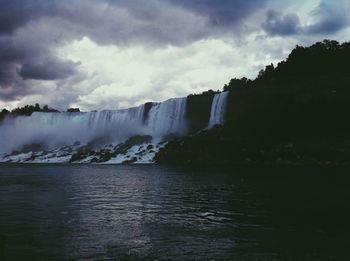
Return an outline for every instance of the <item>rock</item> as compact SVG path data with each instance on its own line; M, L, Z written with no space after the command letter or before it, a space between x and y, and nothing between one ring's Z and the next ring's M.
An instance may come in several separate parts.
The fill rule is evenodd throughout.
M136 145L140 145L146 143L148 143L152 141L152 136L148 135L136 135L129 138L129 139L124 142L124 144L131 147Z
M34 161L36 157L34 153L32 153L32 155L30 157L25 160L26 161Z
M83 159L83 153L80 151L78 151L78 152L72 155L70 161L71 162L79 161L79 160Z
M103 161L107 161L111 159L112 155L109 151L106 151L103 157Z
M122 164L129 164L133 163L137 161L137 158L135 157L131 158L133 159L123 161Z
M113 157L114 157L119 154L125 155L130 148L136 145L141 145L145 143L148 143L152 141L152 136L148 135L137 135L131 137L123 143L119 144L114 148ZM141 150L140 153L142 153L145 151Z
M42 144L34 143L29 145L24 145L22 149L21 153L36 152L38 152L44 150L44 146Z

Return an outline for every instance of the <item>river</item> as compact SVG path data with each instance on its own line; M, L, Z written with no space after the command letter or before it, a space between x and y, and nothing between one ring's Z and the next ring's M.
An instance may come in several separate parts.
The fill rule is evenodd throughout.
M350 196L348 170L336 168L294 167L265 167L209 168L205 169L148 165L107 165L11 164L0 166L0 259L13 260L214 260L341 260L348 255L349 243L348 237Z

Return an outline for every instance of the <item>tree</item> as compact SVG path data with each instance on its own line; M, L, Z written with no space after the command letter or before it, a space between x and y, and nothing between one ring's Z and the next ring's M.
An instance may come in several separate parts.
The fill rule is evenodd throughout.
M80 109L78 108L71 108L67 109L67 112L72 112L73 113L80 112Z
M250 80L245 77L244 77L240 79L236 78L234 78L230 80L229 84L225 84L223 91L230 91L239 88L245 87Z

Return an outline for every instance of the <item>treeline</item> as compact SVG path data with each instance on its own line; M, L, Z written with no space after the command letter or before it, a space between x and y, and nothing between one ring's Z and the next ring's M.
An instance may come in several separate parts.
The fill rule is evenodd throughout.
M325 40L308 47L297 46L286 59L275 66L272 64L260 71L256 79L250 80L246 78L234 79L224 86L223 91L229 91L226 116L226 123L224 127L202 133L171 142L158 156L158 162L166 162L171 159L178 158L180 162L202 161L227 162L239 162L249 160L273 161L279 159L287 159L295 161L304 157L318 161L332 161L339 160L346 161L345 155L349 157L348 161L350 164L350 122L347 117L350 113L350 68L347 64L350 58L350 43L341 44L335 41ZM204 107L208 109L212 103L208 102Z
M350 128L350 123L347 119L350 112L350 68L347 64L350 57L350 43L339 44L335 41L325 40L308 47L297 46L290 54L286 60L279 63L276 67L269 65L261 71L255 80L251 81L244 78L232 80L225 89L230 91L227 112L227 121L236 124L244 135L252 135L273 136L273 140L312 137L316 135L324 136L328 138L333 135L348 135Z
M34 105L24 105L26 106L16 108L10 111L6 109L3 109L0 113L0 121L2 121L5 117L10 116L10 117L23 116L29 116L33 114L35 112L42 112L47 113L60 112L59 110L52 108L51 108L47 105L45 105L41 108L39 104L37 103ZM70 108L66 110L68 111L66 112L80 112L80 108Z
M51 108L48 107L48 105L44 105L42 109L38 103L34 104L36 105L25 105L24 107L20 107L16 108L11 111L4 109L0 112L0 121L2 120L7 116L14 116L12 117L21 116L30 116L32 113L37 112L48 112L46 113L53 112L59 112L58 110Z

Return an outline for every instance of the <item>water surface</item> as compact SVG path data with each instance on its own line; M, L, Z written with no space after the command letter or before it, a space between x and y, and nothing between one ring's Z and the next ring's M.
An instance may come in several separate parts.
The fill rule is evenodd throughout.
M201 260L205 259L228 260L342 260L349 255L348 217L350 198L348 171L343 169L321 168L273 168L193 169L166 167L151 165L126 166L110 165L47 165L13 164L0 166L0 259L11 260L135 260L143 259L158 260Z

